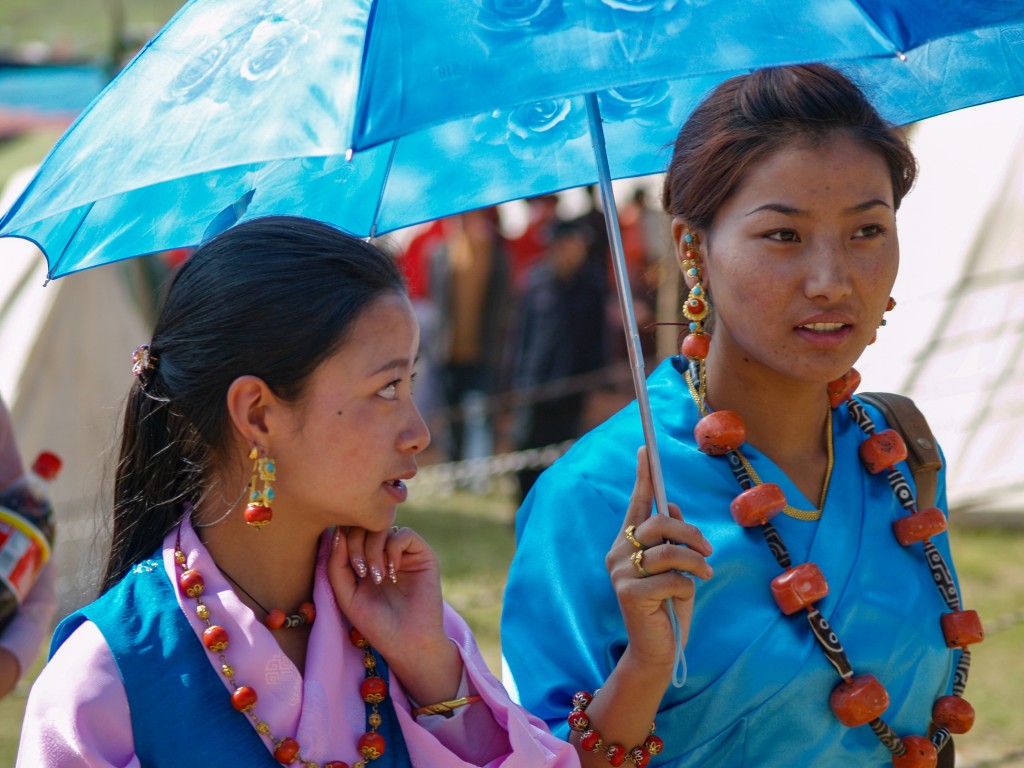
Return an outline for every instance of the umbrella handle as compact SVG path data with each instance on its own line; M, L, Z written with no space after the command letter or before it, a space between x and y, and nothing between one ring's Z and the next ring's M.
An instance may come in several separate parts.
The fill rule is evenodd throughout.
M669 516L668 507L653 418L646 385L645 369L638 328L636 323L620 230L598 101L595 92L585 95L590 134L597 166L600 192L609 242L618 298L627 339L627 348L634 387L638 403L654 490L655 506L658 513ZM676 659L672 682L675 687L683 687L686 679L686 666L678 620L670 600L665 600L665 608L669 616L676 640Z

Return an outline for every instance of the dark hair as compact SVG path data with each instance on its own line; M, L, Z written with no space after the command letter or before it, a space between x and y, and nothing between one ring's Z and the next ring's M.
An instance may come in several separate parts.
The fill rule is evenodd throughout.
M896 209L912 186L917 172L916 162L902 131L881 117L860 89L841 72L822 64L765 68L724 81L694 110L678 134L664 184L662 205L667 212L698 229L706 229L723 203L735 192L751 165L793 140L821 142L837 132L845 132L864 146L879 153L889 167Z
M133 565L151 554L182 516L184 503L195 503L209 487L213 460L226 448L229 435L225 397L230 384L241 375L256 375L280 398L297 403L313 370L343 345L356 317L377 297L405 289L395 261L370 244L324 224L302 218L274 216L241 223L203 244L177 272L166 293L149 349L158 362L132 388L125 407L119 462L115 480L113 538L100 593L112 587Z

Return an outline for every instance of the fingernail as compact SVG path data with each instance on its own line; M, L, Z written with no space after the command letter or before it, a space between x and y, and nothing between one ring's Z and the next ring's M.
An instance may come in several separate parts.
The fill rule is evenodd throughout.
M711 578L713 576L714 572L713 567L709 564L707 564L706 569L706 574L707 578Z
M388 574L390 579L392 583L397 584L397 575L395 565L393 561L389 561L388 566Z
M707 550L708 554L713 553L713 545L706 538L702 537L703 546Z
M376 565L371 567L372 578L375 584L381 584L383 580L383 576L381 571Z
M366 577L367 573L367 569L364 561L360 558L352 558L352 564L356 571L360 577Z

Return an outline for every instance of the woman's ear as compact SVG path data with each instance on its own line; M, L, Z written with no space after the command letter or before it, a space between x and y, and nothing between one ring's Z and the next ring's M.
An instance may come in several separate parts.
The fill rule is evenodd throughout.
M271 409L280 406L280 402L261 378L246 374L234 380L229 387L226 399L228 415L235 432L250 446L258 446L267 447L271 430L270 420L267 415Z
M689 264L685 263L692 258L687 255L687 251L695 251L699 254L698 265L698 271L701 279L706 280L703 260L705 251L703 247L702 238L698 230L691 229L686 222L679 218L673 218L671 224L672 235L678 264L688 288L693 288L698 279L689 273ZM687 243L686 238L687 234L693 235L692 243Z

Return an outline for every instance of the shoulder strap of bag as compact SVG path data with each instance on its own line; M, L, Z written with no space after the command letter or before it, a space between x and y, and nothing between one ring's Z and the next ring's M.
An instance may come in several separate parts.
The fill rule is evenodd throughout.
M942 460L937 444L924 415L910 398L893 393L867 392L857 394L857 398L879 409L884 415L889 426L901 434L907 446L908 452L907 462L913 476L917 493L917 507L922 509L934 506L938 472L942 467Z

